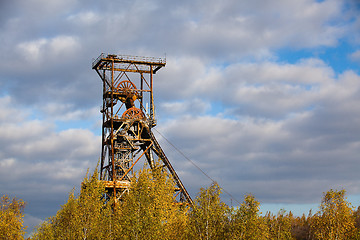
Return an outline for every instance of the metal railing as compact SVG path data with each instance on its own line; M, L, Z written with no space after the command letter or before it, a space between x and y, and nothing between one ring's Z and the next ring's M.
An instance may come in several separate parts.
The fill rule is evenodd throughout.
M109 58L113 58L117 60L131 61L144 62L148 62L160 64L166 64L166 58L152 57L137 56L127 55L117 55L101 53L97 58L93 60L92 65L92 67L96 66L101 60L102 59Z
M145 62L150 62L162 64L166 64L166 58L148 57L140 56L122 55L117 55L117 59L122 60L134 61Z
M100 57L98 57L94 60L93 60L92 64L92 68L97 65L100 60L104 58L105 58L105 54L103 53L102 53L98 56Z

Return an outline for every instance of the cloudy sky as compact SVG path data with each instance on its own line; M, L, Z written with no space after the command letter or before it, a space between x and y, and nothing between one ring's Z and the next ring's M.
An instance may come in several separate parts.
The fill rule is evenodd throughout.
M158 125L156 129L225 189L238 201L242 201L245 193L253 193L267 211L279 205L307 211L307 207L319 205L323 192L332 188L345 189L354 206L360 206L360 108L360 8L356 0L295 0L191 0L177 1L155 0L110 0L105 2L89 0L2 0L0 4L0 180L0 193L21 198L27 202L25 223L31 226L54 214L64 202L72 188L78 188L88 168L92 171L98 162L101 148L101 80L91 66L92 60L103 52L143 56L166 57L167 65L155 75L155 96ZM195 197L200 187L207 187L212 182L155 132L170 160L191 195ZM224 201L236 203L225 194Z

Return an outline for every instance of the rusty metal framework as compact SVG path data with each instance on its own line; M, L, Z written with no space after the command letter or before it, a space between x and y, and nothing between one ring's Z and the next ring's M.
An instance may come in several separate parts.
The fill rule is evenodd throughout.
M170 163L151 130L156 125L154 99L153 96L153 75L166 64L166 60L162 58L156 58L122 55L102 54L92 62L92 69L96 70L103 83L103 102L100 111L102 114L102 147L100 167L100 179L105 183L108 198L114 198L115 202L120 200L121 198L129 189L135 166L140 160L147 161L149 167L154 168L154 159L158 158L164 165L164 169L168 171L173 178L176 185L174 192L177 203L187 203L192 204L192 200L177 174Z

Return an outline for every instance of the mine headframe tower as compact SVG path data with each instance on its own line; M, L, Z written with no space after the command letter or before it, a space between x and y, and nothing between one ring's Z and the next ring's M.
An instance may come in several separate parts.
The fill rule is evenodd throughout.
M173 178L176 186L174 192L177 203L187 203L192 204L192 200L177 174L159 144L151 130L156 125L155 114L155 110L153 94L153 75L166 64L166 60L161 58L156 58L122 55L101 54L92 64L92 69L96 70L103 83L103 101L100 112L102 113L102 146L100 168L100 180L104 182L107 192L107 199L115 199L115 202L120 201L122 197L129 189L135 166L141 158L147 161L149 168L154 168L154 159L157 158L164 164L164 169L166 169Z

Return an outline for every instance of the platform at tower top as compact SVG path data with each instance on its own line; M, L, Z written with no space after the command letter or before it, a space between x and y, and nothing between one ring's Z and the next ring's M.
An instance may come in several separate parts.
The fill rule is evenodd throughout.
M116 63L131 63L143 65L164 66L166 65L166 58L147 57L141 56L121 55L109 54L101 53L99 57L92 61L92 68L95 69L98 67L101 62L113 61Z

